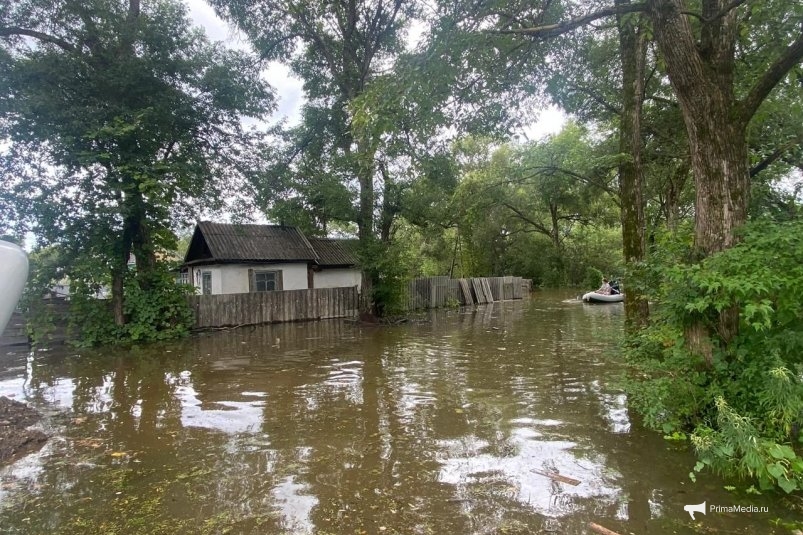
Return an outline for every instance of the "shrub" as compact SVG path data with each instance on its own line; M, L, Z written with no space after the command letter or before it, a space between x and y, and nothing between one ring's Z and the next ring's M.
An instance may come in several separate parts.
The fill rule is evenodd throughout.
M629 338L627 353L633 372L628 383L633 407L644 416L645 424L664 433L688 432L700 460L695 470L707 468L723 474L757 480L762 488L779 487L788 492L803 488L803 463L799 451L800 441L797 429L803 419L803 229L801 222L778 224L761 222L748 225L741 244L694 264L677 263L668 258L650 268L658 289L652 297L659 302L651 326ZM689 352L685 334L690 326L703 324L710 333L711 358L709 362ZM717 329L720 312L738 309L739 330L735 337L725 339Z
M126 278L124 286L124 304L123 309L126 320L125 325L119 326L115 324L109 300L95 298L90 291L79 284L74 285L76 292L71 296L70 327L76 337L75 344L83 346L89 346L127 342L146 342L176 338L188 334L193 323L192 312L185 297L195 290L187 285L176 284L174 277L166 271L160 269L145 275L132 273Z

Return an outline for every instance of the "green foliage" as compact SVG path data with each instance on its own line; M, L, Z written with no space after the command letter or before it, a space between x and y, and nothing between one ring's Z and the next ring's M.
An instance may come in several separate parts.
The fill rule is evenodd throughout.
M59 246L63 254L60 268L74 281L86 281L88 295L92 287L109 284L111 273L121 278L132 251L140 271L151 271L159 253L175 248L173 229L194 218L200 205L213 212L227 206L236 211L234 199L246 192L243 167L249 162L254 136L243 128L243 116L262 118L272 109L272 92L260 78L260 64L243 52L232 51L210 42L192 26L185 6L179 1L135 2L19 0L0 10L0 25L4 30L0 43L0 133L3 143L0 171L0 215L16 218L14 229L33 230L40 246ZM125 296L114 294L118 309Z
M448 296L445 304L446 308L459 308L460 306L460 301L451 296Z
M634 369L629 384L632 405L644 416L645 425L668 434L687 431L701 461L696 471L706 468L728 475L756 480L762 489L777 487L787 492L803 489L803 461L795 444L803 418L803 316L800 304L803 300L803 222L778 223L758 222L748 226L741 244L692 265L683 262L685 246L668 244L665 250L677 251L674 261L665 255L662 264L650 266L652 278L657 283L651 298L660 302L652 325L629 339L628 357ZM710 331L710 366L702 356L693 354L688 344L688 328L702 323ZM727 341L718 329L720 313L736 309L739 314L739 333Z
M372 301L375 305L375 311L379 317L387 317L406 312L407 283L410 277L412 269L411 257L409 250L396 243L384 243L377 240L368 244L360 243L360 255L361 265L369 280L373 281L373 285L370 289Z
M600 270L590 266L586 268L586 272L585 277L583 280L583 286L587 288L592 288L601 281L604 276Z
M553 287L586 285L589 268L608 274L616 272L621 261L621 239L610 170L615 164L594 144L586 131L572 122L559 134L536 143L496 146L489 140L466 138L455 144L455 159L460 165L461 177L448 208L457 226L459 261L457 272L463 276L503 275L514 274L533 279L537 285ZM594 277L593 288L599 285L599 277Z
M129 274L125 281L125 293L124 312L126 316L126 324L121 326L115 325L109 301L96 298L88 287L79 281L73 286L74 291L70 313L71 329L75 337L74 343L85 347L99 345L132 342L147 342L172 339L188 334L193 324L193 316L186 297L195 291L191 286L176 284L174 277L168 272L159 270L147 275Z

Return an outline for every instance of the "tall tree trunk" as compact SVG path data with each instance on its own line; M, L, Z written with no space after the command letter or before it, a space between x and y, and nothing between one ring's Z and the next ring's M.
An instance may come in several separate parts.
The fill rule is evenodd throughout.
M557 255L561 258L561 249L560 232L558 215L558 205L550 202L549 205L550 217L551 221L550 238Z
M126 324L126 320L124 312L124 290L125 276L128 270L128 262L131 254L136 232L132 224L129 203L123 193L129 183L129 177L123 177L121 184L122 188L117 197L123 220L123 230L121 240L118 244L112 268L112 306L115 325L122 326ZM121 31L119 54L134 55L134 43L137 31L137 22L140 15L140 0L129 0L126 22ZM107 171L112 172L111 167Z
M734 94L733 83L736 12L732 9L725 13L723 1L703 2L703 16L713 21L703 24L699 45L679 0L650 0L649 4L656 40L665 59L668 76L677 96L690 144L691 164L696 188L695 211L695 250L699 259L735 245L737 240L736 229L746 223L750 188L746 131L747 121ZM712 339L715 335L726 344L737 334L739 311L735 306L721 311L714 330L698 321L686 329L686 342L691 351L705 359L709 366L713 365L713 350Z
M377 304L373 293L378 283L378 272L373 255L376 253L375 242L374 208L375 196L373 181L374 167L374 153L370 149L366 149L363 143L357 142L357 152L352 157L357 159L355 168L360 188L359 195L358 220L358 238L361 251L361 260L363 264L363 270L360 300L360 314L364 319L377 315Z
M131 251L132 236L129 227L124 224L124 228L122 236L116 247L112 268L112 277L111 298L114 321L116 326L122 326L126 324L126 320L124 312L124 286L125 276L128 269L128 261Z
M117 267L112 274L112 286L111 290L112 294L112 307L115 326L121 326L125 325L124 304L124 271Z
M721 23L714 29L704 30L700 46L696 41L686 15L682 13L682 3L677 0L650 0L650 15L654 23L656 41L666 61L667 73L677 96L690 143L691 164L696 186L695 217L695 248L701 257L729 248L736 243L735 230L746 222L750 186L745 121L733 92L735 10L720 17ZM702 13L712 16L718 12L720 2L708 2L712 13Z
M136 263L137 273L141 275L152 274L156 267L156 260L155 249L144 202L140 194L137 193L129 197L130 201L126 223L130 228L132 239L132 250L134 254Z
M623 253L625 264L630 270L645 259L646 249L645 231L646 227L643 192L642 139L641 126L646 50L646 39L642 26L635 15L624 16L618 15L617 20L622 71L622 82L623 102L620 122L619 152L626 156L618 166L619 178L619 193L621 201L621 216L623 243ZM625 303L626 324L629 330L635 330L645 325L649 317L649 306L646 298L635 283L627 288ZM616 0L617 5L630 4L630 0Z
M389 244L391 240L391 233L394 220L399 210L398 187L394 183L386 166L383 162L379 162L378 167L383 178L383 187L381 212L379 220L379 225L380 239L383 244Z
M736 241L735 230L747 221L749 186L748 150L744 126L733 120L726 104L721 97L717 96L709 101L707 114L698 115L702 106L696 105L685 114L691 147L691 158L696 187L695 212L695 248L702 257L731 247ZM701 150L700 146L705 146L707 150Z

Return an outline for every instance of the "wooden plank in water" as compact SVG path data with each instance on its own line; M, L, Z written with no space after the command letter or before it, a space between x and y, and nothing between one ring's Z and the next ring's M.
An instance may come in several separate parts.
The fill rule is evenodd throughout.
M589 529L601 535L621 535L618 533L613 531L593 522L589 522Z
M530 470L537 474L542 475L551 479L565 483L575 486L580 485L581 481L570 477L564 476L556 472L549 472L541 470L535 469Z

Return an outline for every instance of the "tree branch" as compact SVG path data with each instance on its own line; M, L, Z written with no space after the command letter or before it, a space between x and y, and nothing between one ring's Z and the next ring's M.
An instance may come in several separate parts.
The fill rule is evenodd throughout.
M516 214L518 218L530 225L538 232L550 237L552 237L552 232L542 224L528 217L524 213L514 206L505 202L501 204L506 207L512 211Z
M778 160L782 159L786 152L800 144L802 140L801 138L796 138L780 146L768 156L751 168L749 173L751 178L763 171L773 163Z
M601 106L610 113L619 116L621 113L621 109L608 101L604 98L589 88L586 88L576 84L569 82L568 87L587 96L592 100Z
M545 171L552 172L558 172L585 183L598 188L610 194L613 198L613 202L619 206L619 196L618 192L609 186L594 179L568 169L555 166L534 166L525 168L525 170L529 170L536 171L536 174L528 177L524 177L524 180Z
M525 35L538 38L546 38L559 36L571 32L577 28L606 17L629 13L640 12L644 12L648 9L645 3L635 4L619 5L602 9L584 16L567 21L558 23L527 28L523 28L503 30L493 30L488 33L507 34L516 34Z
M650 100L666 104L676 109L679 105L677 101L664 97L657 95L650 95L645 97L645 100Z
M776 60L756 83L745 98L741 104L741 117L745 123L749 122L761 104L767 97L772 90L784 77L792 68L803 60L803 32L798 37Z
M76 48L70 43L62 39L55 36L34 30L16 27L0 27L0 38L14 36L25 36L32 37L40 41L56 45L66 51L71 52L75 52Z
M748 0L733 0L730 4L726 6L721 10L710 16L706 16L702 14L686 10L679 11L681 14L693 17L704 23L711 23L723 17L733 10L746 2Z
M736 8L745 3L748 0L732 0L730 4L724 7L723 9L713 16L702 20L707 23L713 22L725 16L731 11Z

